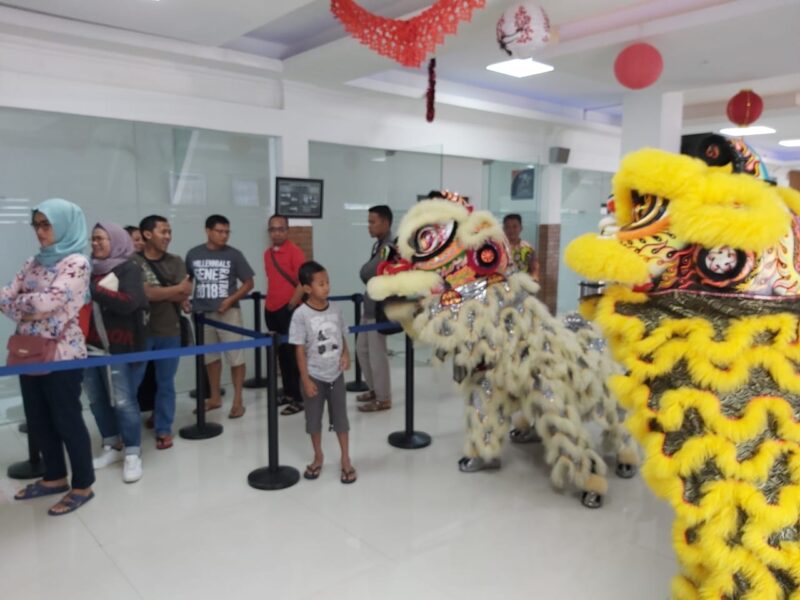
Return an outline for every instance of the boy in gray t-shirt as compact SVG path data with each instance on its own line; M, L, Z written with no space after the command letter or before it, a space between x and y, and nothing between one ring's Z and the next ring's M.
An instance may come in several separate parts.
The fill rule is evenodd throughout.
M346 396L343 371L349 369L350 361L346 338L347 331L340 309L329 303L330 282L327 272L319 263L310 260L300 267L298 277L306 296L305 302L293 312L289 330L289 343L295 345L298 367L301 378L301 390L305 405L306 431L310 435L314 452L314 460L306 468L304 477L311 480L319 477L324 460L321 445L321 437L323 406L326 400L332 429L336 432L341 450L341 482L347 484L355 482L357 477L349 456L349 425L346 409Z

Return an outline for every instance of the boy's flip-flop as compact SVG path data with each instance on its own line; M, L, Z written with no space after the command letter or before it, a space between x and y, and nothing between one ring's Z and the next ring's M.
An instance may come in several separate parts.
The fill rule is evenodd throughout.
M50 495L61 494L69 491L69 485L65 485L54 487L44 485L42 480L37 481L28 485L17 493L14 497L15 500L27 500Z
M87 495L82 495L72 492L67 495L58 503L47 511L50 516L59 516L73 512L89 501L94 497L94 492L91 492ZM65 510L59 511L54 510L59 504L65 507Z
M344 484L352 484L357 480L357 476L356 471L354 468L347 469L349 470L342 469L341 473L341 477L340 481Z

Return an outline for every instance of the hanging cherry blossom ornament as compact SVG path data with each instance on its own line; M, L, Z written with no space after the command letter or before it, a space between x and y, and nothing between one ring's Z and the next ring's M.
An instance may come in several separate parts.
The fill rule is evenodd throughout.
M549 19L544 9L532 2L516 3L506 10L497 23L496 31L497 41L501 49L510 56L522 59L530 58L535 52L549 44L553 39Z
M418 68L424 61L444 40L446 35L455 34L461 21L470 21L474 10L485 7L485 0L438 0L421 13L407 20L386 18L372 13L364 9L353 0L331 0L331 11L341 22L350 35L379 54L390 58L407 67Z

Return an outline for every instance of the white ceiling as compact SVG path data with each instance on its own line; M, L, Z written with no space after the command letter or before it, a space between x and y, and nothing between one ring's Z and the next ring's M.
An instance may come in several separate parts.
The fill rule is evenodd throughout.
M494 25L511 0L487 0L485 9L475 12L471 23L463 23L436 53L440 89L463 100L461 106L478 99L570 117L585 111L596 111L616 120L626 91L613 77L613 59L626 44L641 40L654 44L664 57L665 69L654 90L683 90L686 96L686 131L713 130L725 125L724 101L742 87L751 87L765 97L766 109L761 121L778 129L778 135L751 139L763 151L780 158L800 160L800 151L781 149L776 142L785 137L800 137L800 80L797 63L800 52L800 0L538 0L562 34L562 40L535 57L556 67L554 73L518 80L486 71L485 65L504 59L495 42ZM425 85L425 70L406 70L350 39L329 11L329 0L48 0L8 0L0 4L208 46L223 47L282 60L286 78L339 88L355 85L372 90L422 96ZM430 5L433 0L358 0L364 8L391 18L405 17Z

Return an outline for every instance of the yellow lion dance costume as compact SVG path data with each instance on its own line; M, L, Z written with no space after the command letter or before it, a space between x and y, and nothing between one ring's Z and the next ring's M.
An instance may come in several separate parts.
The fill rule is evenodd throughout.
M610 284L605 294L583 304L608 337L615 356L628 372L611 378L611 386L629 412L628 427L646 451L642 473L655 493L670 502L676 513L672 540L682 572L673 581L672 598L714 600L800 600L800 273L800 194L693 158L645 148L624 158L614 181L617 226L603 236L589 235L574 240L566 250L566 262L585 277ZM724 147L710 145L706 157L714 159ZM744 162L753 169L754 157L747 155Z
M434 347L436 359L453 358L454 374L467 399L465 454L459 462L460 471L469 472L499 467L502 444L511 427L513 414L519 412L524 418L511 433L513 441L532 441L537 433L546 448L545 459L552 469L550 478L558 488L572 482L583 491L582 501L586 507L599 508L607 491L606 464L585 426L585 421L599 420L603 428L604 449L616 454L618 476L632 477L640 460L634 444L622 426L617 403L603 381L616 369L597 330L577 315L563 322L553 317L535 295L539 287L528 274L514 271L501 227L489 212L476 211L461 197L448 193L445 199L425 200L412 207L400 225L398 243L399 256L394 263L384 263L379 269L381 275L369 281L368 292L374 300L393 299L386 307L387 316L401 323L409 335Z

